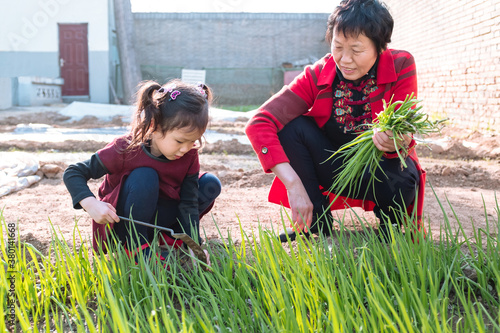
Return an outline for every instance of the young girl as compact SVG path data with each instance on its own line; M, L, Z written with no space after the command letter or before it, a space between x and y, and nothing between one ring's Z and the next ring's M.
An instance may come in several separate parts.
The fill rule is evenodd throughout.
M107 223L130 255L136 256L141 250L146 258L150 256L149 246L154 234L151 228L120 220L119 215L173 229L176 232L184 232L201 243L199 235L199 219L210 210L221 189L220 180L213 175L206 173L199 177L199 166L198 150L209 119L209 106L212 96L210 89L202 84L196 86L173 80L164 86L152 81L142 83L137 94L137 107L133 116L130 133L115 140L91 156L89 160L71 165L65 170L63 178L66 186L71 195L75 209L83 208L93 219L93 247L97 250L97 244L106 242L107 236ZM105 177L100 187L97 200L87 185L87 180Z

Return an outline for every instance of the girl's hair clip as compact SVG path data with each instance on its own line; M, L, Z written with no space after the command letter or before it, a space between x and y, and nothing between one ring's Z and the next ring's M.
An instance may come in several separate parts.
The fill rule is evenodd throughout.
M177 90L175 90L171 92L170 95L169 101L174 100L181 94L181 92Z

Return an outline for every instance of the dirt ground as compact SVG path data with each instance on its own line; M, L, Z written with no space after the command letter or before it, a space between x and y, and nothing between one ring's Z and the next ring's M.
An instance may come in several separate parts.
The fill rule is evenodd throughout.
M456 219L460 221L469 236L473 235L473 225L477 228L485 228L487 219L495 226L498 219L497 193L500 188L500 152L498 135L486 134L446 127L440 135L431 138L440 144L430 144L432 151L423 146L417 147L423 168L428 172L424 212L427 228L437 240L446 219L457 229ZM67 141L60 143L10 141L0 143L0 151L24 150L36 155L41 165L54 164L60 167L58 173L47 174L42 180L31 187L0 198L0 207L7 222L18 222L21 240L32 244L42 251L46 251L55 232L69 243L73 242L76 224L84 241L90 239L91 221L85 211L73 209L69 195L62 181L62 171L68 164L89 158L92 153L107 143L103 142L85 141ZM216 174L222 181L223 189L211 213L202 219L201 224L207 240L230 237L234 240L241 239L240 225L247 234L257 233L259 224L263 229L281 229L281 215L284 211L278 206L267 202L268 189L274 176L264 174L251 147L233 140L208 144L200 154L202 170ZM77 122L70 122L56 111L40 113L24 113L0 118L0 132L11 132L19 123L43 123L61 127L85 128L124 125L119 117L107 123L88 116ZM220 121L211 123L211 129L227 133L242 133L247 119L243 117L233 122ZM376 228L378 223L371 212L355 211L365 217L369 224ZM91 188L96 194L100 180L88 182ZM76 235L76 246L80 244L80 236ZM336 211L341 215L350 212ZM444 213L439 203L444 206ZM359 228L359 224L352 227Z

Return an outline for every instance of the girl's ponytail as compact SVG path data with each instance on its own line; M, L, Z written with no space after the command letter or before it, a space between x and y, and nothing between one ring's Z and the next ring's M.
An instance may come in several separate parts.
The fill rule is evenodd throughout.
M153 97L161 87L161 85L153 81L145 81L140 84L140 87L136 95L137 105L132 118L131 131L132 136L129 145L129 150L142 142L145 142L147 138L155 129L159 122L160 112L158 108L158 101Z

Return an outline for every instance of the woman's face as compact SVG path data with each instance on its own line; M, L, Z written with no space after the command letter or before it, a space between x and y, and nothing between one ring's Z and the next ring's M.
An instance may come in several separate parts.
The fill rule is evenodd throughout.
M338 32L335 29L331 46L331 52L336 63L341 72L346 79L354 81L358 80L368 73L368 72L374 64L377 58L377 53L376 48L372 40L362 33L355 37L351 35L344 36L343 32Z

